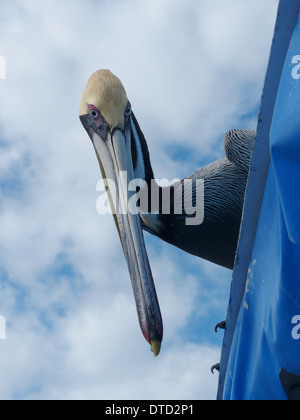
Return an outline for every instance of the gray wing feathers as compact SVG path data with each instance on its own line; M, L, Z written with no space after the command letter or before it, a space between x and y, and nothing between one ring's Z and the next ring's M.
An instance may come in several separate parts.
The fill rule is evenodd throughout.
M229 161L246 170L249 171L250 164L253 151L255 143L256 135L256 130L246 130L236 129L228 132L225 137L224 146L227 157Z

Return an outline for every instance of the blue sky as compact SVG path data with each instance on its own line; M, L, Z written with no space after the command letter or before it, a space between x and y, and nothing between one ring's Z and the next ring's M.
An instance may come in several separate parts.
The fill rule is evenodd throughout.
M182 178L224 155L223 140L225 133L232 128L256 128L257 116L273 33L278 0L189 0L86 0L42 1L32 0L8 2L0 0L0 54L7 59L6 80L0 80L0 313L7 320L7 341L0 341L0 399L89 399L152 399L215 399L218 377L210 375L210 366L219 360L223 334L215 335L212 328L226 316L231 276L229 271L188 255L146 234L147 247L163 315L165 334L161 355L155 360L139 329L128 273L112 217L96 214L97 184L100 177L98 165L91 144L78 119L78 110L83 88L91 73L100 68L109 68L122 80L149 146L156 178Z

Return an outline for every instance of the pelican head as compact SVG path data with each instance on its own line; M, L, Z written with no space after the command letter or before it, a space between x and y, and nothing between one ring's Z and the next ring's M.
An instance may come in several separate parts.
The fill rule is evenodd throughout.
M93 144L100 167L103 179L112 181L117 191L111 191L109 187L107 192L117 228L129 270L141 329L146 339L149 343L155 356L159 355L163 333L163 328L161 314L143 237L141 222L139 214L128 211L128 185L139 175L137 171L143 172L143 179L146 179L145 162L137 163L137 148L139 147L133 137L138 135L139 128L133 113L125 90L120 80L108 70L100 70L92 75L84 90L79 112L80 119ZM147 151L144 151L144 156L147 156Z

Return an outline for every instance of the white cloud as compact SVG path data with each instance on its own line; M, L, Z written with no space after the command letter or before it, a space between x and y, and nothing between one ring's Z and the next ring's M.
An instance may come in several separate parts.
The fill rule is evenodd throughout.
M112 218L98 216L95 209L99 171L92 147L77 117L81 93L90 74L98 68L110 68L122 79L149 144L157 177L170 179L192 173L201 163L210 161L223 154L222 137L227 130L241 126L252 127L253 117L246 118L258 106L272 38L277 1L245 0L184 1L180 0L87 1L41 2L34 0L7 2L1 0L0 52L7 60L7 80L0 80L0 276L0 314L7 317L7 341L0 343L0 398L215 398L218 378L210 375L210 365L218 361L219 355L214 336L207 342L216 319L225 315L231 273L177 251L157 240L147 240L165 324L165 343L159 359L154 359L139 330L126 266ZM199 331L193 345L184 333L193 319L199 320ZM193 151L191 159L172 159L169 153L186 147ZM212 324L204 328L200 321L208 317Z

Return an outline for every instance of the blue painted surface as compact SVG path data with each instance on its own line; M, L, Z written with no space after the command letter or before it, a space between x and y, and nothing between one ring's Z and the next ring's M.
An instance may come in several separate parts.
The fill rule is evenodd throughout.
M300 375L300 203L300 25L299 21L294 30L286 57L273 116L269 143L271 159L251 260L248 273L245 292L240 306L238 318L236 323L227 366L223 391L223 399L242 400L258 399L285 400L287 396L281 384L279 376L282 368L294 374Z

